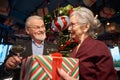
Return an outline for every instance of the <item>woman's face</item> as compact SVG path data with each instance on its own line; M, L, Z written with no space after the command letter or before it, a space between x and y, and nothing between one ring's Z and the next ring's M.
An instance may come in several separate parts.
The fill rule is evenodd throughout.
M84 34L83 30L82 29L84 26L81 25L80 24L79 25L77 20L78 18L77 19L75 15L70 17L70 24L68 28L68 30L70 33L70 37L74 39L80 39L81 36L82 36L82 34ZM79 20L80 20L80 19Z
M26 31L32 38L32 39L40 41L43 41L46 37L46 31L44 23L42 20L34 20L36 19L30 21L31 24L30 25L26 30Z

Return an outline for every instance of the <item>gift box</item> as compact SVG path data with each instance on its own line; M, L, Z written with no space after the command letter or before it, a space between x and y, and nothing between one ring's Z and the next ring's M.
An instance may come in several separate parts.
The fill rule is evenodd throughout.
M73 77L78 80L79 78L79 60L75 58L65 57L61 57L61 56L57 54L57 55L56 57L56 53L53 57L53 55L45 55L47 56L39 55L34 55L23 60L21 68L21 71L20 80L62 80L62 79L57 71L58 68L61 68L62 69L72 77Z

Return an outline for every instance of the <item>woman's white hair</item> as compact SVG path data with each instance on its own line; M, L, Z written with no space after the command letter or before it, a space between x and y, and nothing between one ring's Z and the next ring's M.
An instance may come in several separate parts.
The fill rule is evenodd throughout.
M70 15L70 17L74 15L76 15L76 19L79 25L80 24L84 24L82 25L87 24L91 25L90 26L90 28L88 32L89 34L93 34L94 30L100 26L101 24L99 20L96 18L99 16L94 16L93 12L87 8L83 7L82 7L78 8L78 9L73 11Z

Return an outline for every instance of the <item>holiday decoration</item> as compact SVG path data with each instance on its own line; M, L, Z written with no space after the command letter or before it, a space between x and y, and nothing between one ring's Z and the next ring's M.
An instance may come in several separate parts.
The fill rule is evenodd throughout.
M68 16L62 16L55 18L52 22L51 28L53 30L51 31L58 32L62 31L66 29L69 23L69 19Z
M46 15L44 16L44 20L45 24L49 24L56 18L62 16L68 16L73 10L72 11L73 7L74 6L68 5L64 7L60 7L56 9L51 12L50 12Z
M104 7L102 11L100 11L100 16L106 18L111 18L115 13L114 9L112 8Z
M22 63L21 73L20 80L61 80L59 75L57 71L58 68L61 68L72 77L73 77L78 80L79 78L79 60L74 58L70 58L64 57L61 56L61 53L54 53L54 54L47 56L42 56L38 55L30 57L24 60Z
M75 10L76 10L80 9L80 5L79 7L74 7L70 5L68 5L64 7L60 7L56 9L52 12L48 14L45 16L44 17L44 21L48 29L47 30L48 35L46 36L48 36L47 39L48 40L52 42L57 44L59 47L59 52L61 52L64 57L69 56L69 54L72 48L74 48L77 44L77 42L69 40L68 30L65 28L67 28L69 24L69 20L68 16ZM52 33L52 36L49 34ZM51 26L48 25L52 24L51 25Z
M0 14L7 16L8 16L10 8L9 5L8 0L0 0Z
M68 15L72 12L73 6L69 5L66 5L68 6L62 7L59 9L60 15Z
M61 44L59 48L59 52L61 52L63 56L68 57L71 50L78 45L78 40L74 40L68 39L70 40L67 40Z
M96 1L97 0L83 0L83 3L87 6L89 7L93 5Z
M106 25L106 32L110 33L114 33L118 32L119 34L120 30L119 26L115 23L110 23L110 25Z
M42 17L43 17L48 14L48 8L46 6L45 8L41 8L37 9L37 15L41 16Z

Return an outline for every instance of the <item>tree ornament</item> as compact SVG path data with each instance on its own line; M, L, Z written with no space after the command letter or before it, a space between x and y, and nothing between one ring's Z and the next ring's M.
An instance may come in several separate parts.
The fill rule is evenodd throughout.
M100 16L106 18L110 18L115 14L115 10L112 8L104 7L102 11L100 11Z
M97 1L95 0L83 0L83 2L86 6L90 7Z
M70 22L68 16L62 16L55 18L52 22L51 28L53 30L51 31L58 32L65 30L68 26L69 22Z
M106 25L106 32L111 33L117 33L118 32L119 34L120 30L119 26L115 23L114 22L109 25Z

